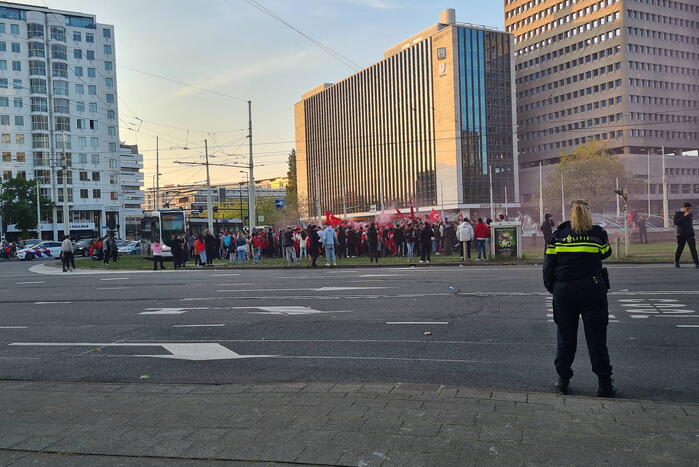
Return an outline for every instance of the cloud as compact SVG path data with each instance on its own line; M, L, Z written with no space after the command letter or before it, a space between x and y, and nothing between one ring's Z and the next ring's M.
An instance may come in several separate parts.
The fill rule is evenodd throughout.
M199 88L214 90L219 90L224 87L239 82L253 78L277 73L303 67L308 65L305 59L309 54L308 50L296 54L260 61L250 65L214 73L209 73L194 79L190 82L198 87L182 86L171 96L174 99L196 95L205 91Z

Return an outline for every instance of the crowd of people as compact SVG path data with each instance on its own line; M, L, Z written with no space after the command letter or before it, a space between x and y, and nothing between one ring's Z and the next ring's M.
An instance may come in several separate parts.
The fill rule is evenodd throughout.
M450 255L457 254L463 259L472 259L472 248L477 260L486 260L491 219L445 220L437 223L404 221L392 224L350 222L334 227L327 223L323 225L291 226L279 230L267 229L256 230L251 234L224 231L215 235L207 229L203 234L175 236L171 243L175 268L181 268L191 259L199 267L212 266L215 259L227 259L231 264L260 263L265 259L282 258L290 265L305 260L312 267L317 267L319 258L324 257L326 266L337 265L338 259L347 258L366 257L370 263L378 263L381 258L395 257L404 259L408 262L430 263L433 255ZM163 247L156 242L152 246L154 257L158 257ZM164 268L159 258L154 263L154 269Z

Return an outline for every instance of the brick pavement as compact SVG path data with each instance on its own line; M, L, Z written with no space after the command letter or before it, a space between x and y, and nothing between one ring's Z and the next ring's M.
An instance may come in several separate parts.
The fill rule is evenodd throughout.
M294 383L250 385L190 385L18 382L0 381L0 465L159 465L168 466L229 465L476 466L603 465L626 466L664 465L673 466L699 466L699 405L580 397L448 387L426 384L372 384Z

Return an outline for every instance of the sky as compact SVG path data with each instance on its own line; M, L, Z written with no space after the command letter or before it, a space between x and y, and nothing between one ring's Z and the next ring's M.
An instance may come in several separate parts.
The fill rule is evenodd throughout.
M252 100L255 179L286 175L288 154L294 146L294 105L303 93L322 83L339 81L355 71L291 29L242 0L23 0L22 3L95 14L99 23L114 24L121 140L129 144L138 144L144 158L145 185L151 187L155 173L156 135L160 138L160 185L204 183L205 168L174 164L178 161L203 162L205 138L213 164L247 163L247 100ZM256 0L261 4L309 36L364 68L382 59L384 50L436 23L440 12L447 8L456 8L457 21L503 28L503 0ZM211 167L211 184L236 183L247 179L239 168ZM152 76L154 75L200 87L194 88Z

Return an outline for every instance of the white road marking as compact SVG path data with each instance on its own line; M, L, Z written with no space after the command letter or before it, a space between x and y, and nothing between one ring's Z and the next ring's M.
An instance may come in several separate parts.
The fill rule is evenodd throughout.
M226 283L222 284L216 284L219 286L246 286L255 285L252 283Z
M446 322L387 322L384 324L389 325L447 325L450 323Z
M58 304L69 304L72 302L68 301L40 301L33 304L38 305Z
M223 290L216 290L220 293L233 292L256 292L279 291L314 291L319 292L334 291L357 290L385 289L396 288L397 287L353 287L350 286L346 287L331 287L309 288L279 288L263 289Z
M224 277L235 276L239 276L242 274L238 273L228 273L224 274L212 274L212 277Z
M699 315L680 315L676 314L672 315L668 314L663 314L665 315L650 315L656 318L699 318Z
M16 285L21 285L38 284L42 284L46 282L44 281L27 281L23 282L17 282Z
M224 324L195 324L191 325L174 325L171 327L178 328L199 327L223 327L226 325Z
M230 307L230 309L256 309L263 310L263 312L252 312L255 313L279 315L302 315L313 314L336 313L345 313L350 311L322 311L313 309L309 307L299 306L256 306L252 307Z
M645 319L649 318L650 315L632 315L629 317L636 319Z
M362 278L365 277L407 277L399 274L366 274L364 275L359 275L358 277Z
M27 329L27 326L0 326L0 329Z
M117 278L103 278L99 280L104 281L113 281L124 280L128 280L131 278L125 277L119 277Z
M209 307L192 307L188 308L147 308L145 311L138 314L145 315L176 315L185 313L190 310L208 310Z
M120 290L129 289L132 287L126 286L118 287L114 286L116 287L104 287L96 288L96 290Z
M699 325L676 325L676 327L681 328L699 328Z
M147 357L196 361L215 360L242 359L249 358L274 358L279 356L273 355L241 355L217 343L11 343L10 346L52 346L75 347L161 347L170 352L170 355L133 355L136 357Z

